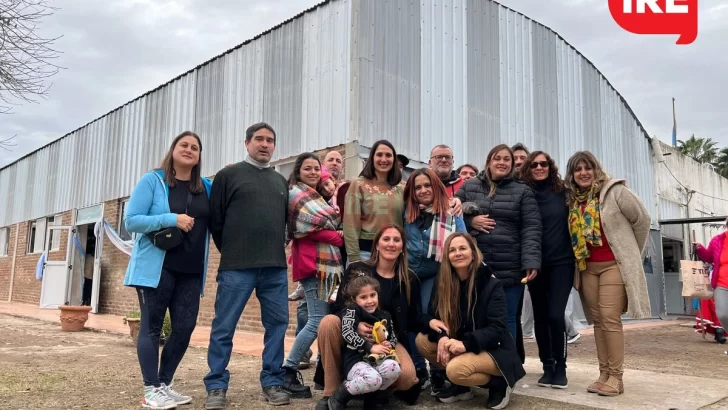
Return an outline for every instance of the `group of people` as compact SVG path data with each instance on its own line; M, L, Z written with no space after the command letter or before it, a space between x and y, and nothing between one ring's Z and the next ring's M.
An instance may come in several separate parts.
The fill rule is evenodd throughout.
M160 167L145 174L133 190L124 222L128 232L138 232L124 284L136 288L142 315L137 347L144 385L143 407L168 410L193 399L173 389L174 374L188 346L205 286L210 236L220 253L215 304L208 354L205 409L225 409L231 372L227 371L235 328L254 289L259 302L265 335L260 378L263 399L273 406L313 397L299 370L310 361L312 344L317 341L319 356L313 382L324 394L316 409L344 409L352 399L362 399L365 409L374 409L394 396L411 405L427 387L438 402L449 403L473 398L472 386L488 388L487 408L505 409L514 385L523 377L525 356L520 318L526 285L533 305L536 339L543 371L537 385L565 390L567 349L564 315L571 288L579 289L588 321L594 324L600 375L586 390L606 397L624 393L622 313L638 318L649 317L650 309L641 255L648 238L650 218L643 204L622 180L610 178L594 155L584 150L571 156L563 179L553 159L544 151L529 152L524 146L497 145L488 153L483 170L467 163L454 170L453 150L445 144L432 148L428 165L403 178L405 161L387 139L375 142L357 179L345 181L342 155L332 150L322 160L313 153L300 154L287 181L269 164L278 139L271 125L260 123L248 127L245 137L246 159L219 170L212 182L201 175L202 140L189 130L175 137ZM283 359L289 300L299 300L297 336L288 356ZM172 330L159 359L159 337L166 310L170 311ZM298 288L288 296L288 265Z

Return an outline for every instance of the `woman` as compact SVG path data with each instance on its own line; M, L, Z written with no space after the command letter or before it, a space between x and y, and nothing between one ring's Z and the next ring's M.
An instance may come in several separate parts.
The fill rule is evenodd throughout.
M541 266L541 220L537 203L530 188L513 177L514 167L514 158L511 150L506 144L501 144L491 149L484 167L485 171L475 178L466 181L456 195L463 203L463 209L466 214L465 223L469 231L476 239L478 248L482 252L484 260L496 273L496 277L501 280L505 292L508 311L508 329L513 337L517 339L518 327L518 313L524 286L521 279L533 280ZM489 218L495 221L495 226L489 225Z
M404 190L406 209L404 217L409 268L415 273L420 283L420 298L423 312L427 310L435 279L439 270L444 253L444 243L448 236L455 232L466 232L462 216L455 216L451 214L446 188L434 172L428 168L422 168L414 171L410 176ZM423 383L428 377L427 367L424 358L414 349L411 353L416 369L418 379ZM433 367L430 376L433 394L444 388L445 380L444 374ZM412 344L416 334L411 337Z
M445 242L446 253L437 278L437 286L433 292L428 311L423 320L423 332L417 338L416 343L419 350L430 362L445 370L453 385L435 397L441 402L451 403L461 400L470 400L473 396L469 386L488 386L490 392L485 408L502 409L507 406L510 394L516 382L524 376L525 372L519 360L514 342L507 328L507 303L501 282L493 276L493 272L482 260L482 256L471 237L464 233L454 233Z
M719 323L713 323L716 341L720 343L725 343L725 334L722 327L718 327L723 323L728 323L728 242L725 240L727 232L723 232L713 237L707 249L701 243L695 243L697 257L707 263L713 264L713 274L711 282L714 288L714 310ZM704 301L700 301L704 311L707 306L709 313L711 310L710 301ZM728 227L728 218L726 221L726 227Z
M124 285L136 288L140 306L141 320L137 344L137 352L144 382L143 407L155 409L166 409L191 402L192 398L172 390L174 374L188 347L198 314L200 298L204 291L208 260L209 240L208 226L210 214L209 197L212 183L201 175L201 140L194 132L186 131L175 138L160 167L143 175L132 192L124 221L126 231L138 233L125 276ZM166 250L154 245L149 235L168 228L170 233L181 235L181 244ZM159 361L159 338L166 313L169 308L172 331L165 344Z
M346 299L343 292L352 271L363 271L379 281L381 291L379 297L380 308L392 316L396 335L399 343L395 348L401 367L401 374L393 387L402 393L401 398L411 404L415 402L419 394L414 366L408 352L411 348L407 335L409 331L419 331L422 327L421 323L420 292L418 280L408 269L407 258L407 250L404 243L404 232L398 226L390 225L382 228L373 239L374 243L370 260L350 264L344 276L331 314L326 316L321 322L318 333L318 347L324 371L324 398L317 404L317 409L328 409L328 399L337 389L342 381L342 350L343 346L341 320L337 315L343 309ZM359 334L372 342L372 326L360 325L357 330Z
M625 312L631 317L637 319L649 317L651 310L641 255L649 236L650 220L647 210L635 193L628 189L624 180L610 178L592 152L582 151L574 154L568 161L565 182L569 207L569 227L571 242L578 268L575 278L575 288L579 289L589 323L593 323L600 373L598 380L588 386L587 391L604 396L616 396L624 392L623 381L624 341L621 317Z
M336 210L316 191L321 181L321 164L319 159L314 153L304 153L298 156L289 179L289 200L288 235L292 242L291 249L292 280L303 288L307 313L307 320L305 325L297 336L288 357L282 366L285 371L283 388L294 398L311 398L310 389L302 384L302 378L298 371L299 365L306 356L315 339L320 321L329 312L328 298L340 281L343 271L339 246L343 245L343 240L337 228L340 221Z
M345 246L349 263L369 259L374 244L373 239L383 226L394 224L399 227L403 226L402 218L404 205L403 198L403 186L400 182L402 177L401 171L397 164L397 155L393 145L389 141L381 140L372 145L369 156L358 179L351 181L346 194L343 226Z
M542 220L542 249L540 274L532 281L528 283L528 287L533 309L535 335L544 372L537 384L542 387L567 388L566 365L567 354L565 313L574 278L574 258L568 226L568 208L566 204L566 193L563 182L553 159L545 152L535 151L526 158L521 170L521 180L533 190Z

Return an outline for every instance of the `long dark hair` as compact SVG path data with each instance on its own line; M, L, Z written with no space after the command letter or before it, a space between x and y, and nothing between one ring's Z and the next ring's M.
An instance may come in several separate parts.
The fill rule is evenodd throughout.
M319 158L316 154L310 152L306 152L299 155L296 160L292 171L288 179L288 183L289 187L296 185L300 179L300 170L303 163L306 159L312 159L316 160L321 167L321 162Z
M202 144L199 136L195 133L191 131L185 131L174 138L168 151L161 163L159 169L163 170L165 180L169 187L172 188L176 186L176 180L175 178L176 172L174 168L173 152L179 141L185 137L192 136L197 140L200 150L197 164L192 168L189 188L191 193L198 193L203 192L204 188L201 173L201 164Z
M495 194L497 184L492 178L491 172L489 168L489 164L492 159L494 155L503 150L507 150L511 157L511 173L505 177L512 177L515 171L515 161L512 149L508 145L504 144L499 144L492 149L488 154L486 162L484 166L484 170L483 174L485 179L488 184L489 188L488 197L493 198Z
M420 205L416 197L415 190L415 181L416 177L423 175L429 179L432 186L433 198L432 209L434 214L438 214L443 215L447 213L449 209L449 200L445 186L433 171L429 168L421 168L414 171L409 177L404 190L404 200L407 207L406 222L411 223L417 220L420 214Z
M396 186L401 182L402 174L397 162L397 153L392 143L386 140L380 140L375 142L370 151L369 156L359 176L371 180L376 179L376 174L374 164L374 156L379 146L384 145L390 148L393 154L392 167L387 175L387 183L391 186Z
M543 155L546 159L548 163L549 169L547 180L554 192L560 192L564 190L564 183L560 174L557 166L552 158L548 153L541 151L534 151L533 153L529 154L522 166L520 176L521 181L532 187L533 187L535 182L532 177L530 166L539 155Z
M408 257L406 239L404 230L398 226L393 224L391 225L386 225L379 230L374 239L371 252L371 258L367 261L364 262L376 268L379 261L379 253L377 246L385 231L393 228L399 232L402 242L402 252L398 257L395 263L394 271L400 285L400 289L404 289L408 303L410 302L411 293L410 278L410 271L408 265Z

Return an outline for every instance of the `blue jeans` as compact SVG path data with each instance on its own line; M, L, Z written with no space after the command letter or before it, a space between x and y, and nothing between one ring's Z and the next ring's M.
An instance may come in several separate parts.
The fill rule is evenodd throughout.
M215 318L213 319L208 354L208 364L210 371L204 378L207 391L228 388L230 376L227 366L230 360L236 326L254 289L260 303L262 324L265 330L264 337L264 347L262 356L263 366L259 376L262 387L279 386L283 384L284 371L281 367L284 356L284 340L288 322L288 302L287 297L288 289L286 268L258 268L218 272L217 279L218 286L215 303Z
M426 313L427 311L433 288L436 277L433 277L425 279L420 279L420 292L422 312ZM410 350L409 352L416 370L427 368L425 359L418 351L415 343L416 333L409 333ZM430 370L437 372L436 367L432 366Z
M307 310L308 310L306 301L302 299L298 304L296 312L297 314L297 323L295 335L297 336L305 326L308 319L308 315Z
M308 319L304 327L296 337L288 357L285 361L284 367L297 370L300 363L317 337L317 330L322 318L328 313L329 309L328 299L321 297L320 288L320 280L315 276L300 280L305 293L305 298L308 311Z
M518 286L504 288L506 298L508 319L507 322L508 329L515 341L517 338L517 331L518 321L517 314L521 296L524 290L525 286L521 284L517 285Z

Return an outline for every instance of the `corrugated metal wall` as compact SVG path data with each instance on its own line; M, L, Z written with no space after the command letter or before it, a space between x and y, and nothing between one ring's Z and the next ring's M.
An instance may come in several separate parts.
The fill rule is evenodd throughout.
M285 158L307 151L338 145L348 140L349 129L351 0L337 0L323 4L255 39L197 68L160 88L129 103L0 171L0 227L50 214L127 196L142 173L158 165L175 135L187 129L196 131L203 140L203 173L209 176L228 163L239 161L244 157L244 132L250 124L261 121L269 122L276 129L279 140L274 159Z
M581 55L551 30L536 22L495 2L479 0L423 0L418 2L354 2L361 10L355 16L353 37L360 40L355 49L354 70L361 70L357 98L360 108L354 119L356 132L350 137L369 147L378 139L387 138L403 153L412 159L427 162L432 147L443 142L453 147L457 165L468 161L482 166L490 148L502 142L510 144L523 141L531 150L540 149L551 153L563 170L570 155L579 150L592 150L614 177L625 178L655 217L652 156L647 136L624 102L603 76Z

